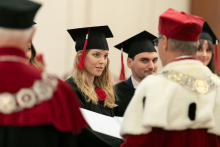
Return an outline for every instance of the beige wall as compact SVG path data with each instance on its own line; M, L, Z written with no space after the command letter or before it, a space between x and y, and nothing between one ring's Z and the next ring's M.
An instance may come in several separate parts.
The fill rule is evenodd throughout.
M114 48L113 46L130 37L144 30L146 30L157 36L157 27L159 15L170 7L181 11L190 12L190 0L35 0L44 4L37 16L35 20L37 23L37 30L36 35L33 41L38 52L43 52L45 56L47 65L47 70L61 76L66 73L71 71L75 54L75 44L69 35L66 30L68 29L91 26L109 25L113 33L114 38L108 40L110 51L110 69L113 75L118 77L121 68L120 57L120 51ZM131 76L131 72L125 64L126 76L127 77ZM127 54L124 54L124 62L126 63ZM159 70L162 68L160 64Z

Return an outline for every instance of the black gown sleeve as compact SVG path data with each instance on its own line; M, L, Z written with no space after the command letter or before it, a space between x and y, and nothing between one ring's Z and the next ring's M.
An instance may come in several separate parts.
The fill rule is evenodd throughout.
M120 146L123 141L120 139L116 139L118 138L113 137L97 132L94 131L90 128L87 128L83 129L81 134L79 134L77 138L79 142L80 146L85 147L120 147Z

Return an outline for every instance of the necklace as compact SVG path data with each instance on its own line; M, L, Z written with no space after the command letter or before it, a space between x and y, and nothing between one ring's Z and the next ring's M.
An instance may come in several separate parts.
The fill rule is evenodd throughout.
M18 62L26 64L30 63L28 61L28 60L22 57L20 57L12 55L2 55L4 56L0 56L0 62L5 62L9 61L14 62Z

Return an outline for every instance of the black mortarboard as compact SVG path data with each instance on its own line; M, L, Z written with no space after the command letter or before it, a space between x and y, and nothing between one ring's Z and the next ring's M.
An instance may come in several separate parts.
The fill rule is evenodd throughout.
M108 45L106 38L110 38L114 36L113 35L109 27L107 26L98 26L94 27L90 27L90 29L88 37L88 42L86 48L87 49L98 49L109 50ZM83 50L84 45L86 38L86 34L88 33L89 27L85 27L87 28L79 28L67 30L70 35L75 42L76 42L75 47L76 51Z
M153 40L157 38L157 37L146 31L144 31L130 38L115 46L115 48L116 48L126 53L128 53L128 57L131 58L135 57L137 54L145 52L156 52L156 50L154 46ZM123 53L121 53L121 71L120 73L119 80L124 80L126 79L125 75L123 59Z
M36 13L41 6L42 5L31 1L25 0L0 0L0 27L18 29L25 29L31 27L33 24L33 20L35 16Z
M203 29L199 39L209 40L210 41L214 44L216 44L216 40L219 42L214 33L210 27L207 22L204 22Z
M144 31L132 37L115 46L117 49L121 50L122 46L122 44L123 42L123 51L127 53L129 58L132 58L138 54L144 52L156 52L156 50L154 46L153 40L157 38L157 37L146 31Z

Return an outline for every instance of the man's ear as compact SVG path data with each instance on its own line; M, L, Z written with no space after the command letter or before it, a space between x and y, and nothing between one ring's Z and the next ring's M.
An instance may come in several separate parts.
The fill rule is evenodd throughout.
M165 51L169 51L168 50L169 43L167 37L163 35L162 40L163 38L163 48Z
M132 66L132 61L134 61L130 58L127 58L127 65L130 69L134 66Z
M33 28L33 30L28 41L28 43L31 43L32 45L32 40L36 30L36 28Z

